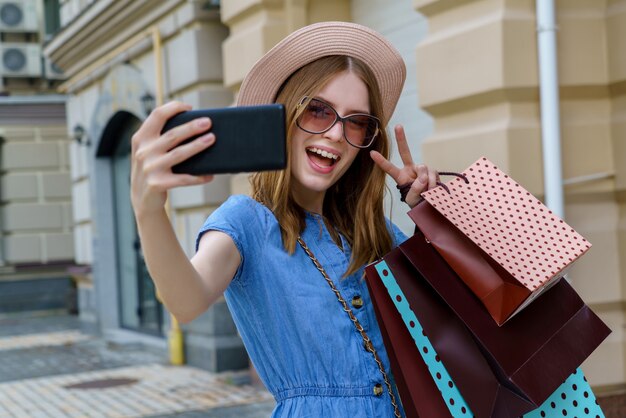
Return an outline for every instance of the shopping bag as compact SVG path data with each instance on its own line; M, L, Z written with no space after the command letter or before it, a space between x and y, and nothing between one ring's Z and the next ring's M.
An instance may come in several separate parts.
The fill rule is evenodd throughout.
M590 386L582 371L578 368L540 407L524 415L524 418L566 417L583 417L604 418L604 415Z
M515 388L520 394L538 406L590 355L609 334L610 330L584 303L567 281L561 280L503 326L499 327L491 318L480 302L439 254L426 240L419 231L398 247L417 273L396 275L400 288L408 289L415 285L415 277L422 277L470 332L491 366L500 376L500 381ZM429 319L423 314L422 319L426 332L442 332L429 324ZM416 304L411 307L418 311L422 308Z
M424 329L408 301L420 302L429 301L430 308L435 307L435 311L429 311L442 321L455 322L455 315L440 315L445 309L445 304L437 303L437 297L425 286L417 285L418 292L425 300L416 300L399 286L394 274L404 274L404 268L411 268L406 265L406 260L395 251L385 257L387 259L366 268L368 285L383 282L388 294L387 299L395 305L418 348L418 352L430 371L432 379L436 383L452 417L519 417L522 403L511 402L511 398L497 396L487 409L482 403L470 402L481 389L493 393L485 385L485 381L479 378L488 368L484 369L484 363L476 360L475 352L472 348L471 337L468 339L464 328L457 328L455 333L448 332L448 336L457 337L445 340L447 343L440 352L430 343L431 338ZM539 407L524 415L525 418L534 418L550 416L604 416L582 372L578 368ZM468 373L461 373L462 381L457 380L447 371L458 366L449 367L459 354L462 358L458 363L468 369ZM515 394L511 392L511 388L501 387L502 393ZM402 398L403 405L407 408L412 399L408 401ZM375 289L378 302L382 299ZM528 404L521 408L528 412ZM442 308L437 313L437 306ZM449 355L443 353L449 350Z
M407 413L411 408L410 403L420 400L420 406L444 399L445 405L460 416L470 410L479 417L516 418L537 406L503 383L488 362L468 329L414 268L398 247L386 255L383 261L366 267L366 282L372 289L372 298L375 308L380 301L395 305L402 319L395 324L402 324L412 337L412 346L417 348L415 356L401 358L397 365L392 362L393 376L406 374L405 368L409 370L417 363L426 362L431 378L443 396L422 398L419 389L411 386L404 390L412 392L407 401L401 386L405 382L397 380L401 399ZM413 277L411 284L400 291L394 276L404 276ZM377 318L381 329L385 329L394 318L377 311ZM394 352L402 342L398 340L393 344L384 343L388 352ZM428 323L428 330L421 325ZM420 307L412 311L412 305ZM398 288L392 290L390 283ZM393 339L398 333L389 335Z
M381 280L376 277L376 279L366 281L377 319L380 325L380 329L393 372L394 377L405 413L406 418L448 418L450 414L440 393L425 364L408 330L405 326L399 313L390 298ZM368 266L368 278L377 274L372 266Z
M591 244L552 212L530 193L485 158L481 158L462 173L463 177L454 179L446 183L444 187L437 187L421 194L424 199L408 214L433 246L481 301L494 320L501 325L520 311L564 275L568 268L590 248Z

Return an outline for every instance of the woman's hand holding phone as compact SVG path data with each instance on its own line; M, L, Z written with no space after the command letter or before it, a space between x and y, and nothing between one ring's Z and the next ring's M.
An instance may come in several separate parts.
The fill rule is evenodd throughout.
M205 235L214 237L203 257L205 267L196 268L183 249L164 208L168 190L178 186L203 184L211 180L212 176L202 176L174 173L171 167L212 146L215 142L215 134L206 132L211 128L211 120L207 118L194 119L162 133L164 124L175 115L191 110L191 106L178 102L171 102L154 110L133 136L131 152L131 200L136 217L142 252L150 275L165 306L182 323L189 322L207 309L224 291L238 267L240 258L236 246L227 235L214 231ZM230 260L230 270L223 271L224 259ZM212 265L220 266L212 271ZM185 143L190 137L195 139Z
M207 118L196 119L161 134L165 124L171 117L182 112L191 110L191 106L180 102L171 102L155 109L144 122L132 138L131 161L131 199L134 210L137 217L163 209L167 198L167 191L175 187L202 184L212 181L213 175L203 175L177 174L172 172L172 167L211 146L215 143L215 134L207 133L183 145L179 144L192 137L208 131L211 126L211 120Z

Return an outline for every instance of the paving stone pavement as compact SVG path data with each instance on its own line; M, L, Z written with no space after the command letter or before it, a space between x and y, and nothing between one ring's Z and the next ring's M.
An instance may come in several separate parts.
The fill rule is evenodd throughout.
M162 353L138 344L111 344L102 339L79 332L79 321L73 316L13 317L0 316L0 418L185 418L269 418L275 404L267 391L238 382L247 381L242 373L223 373L215 374L187 366L177 367L167 365L167 360ZM626 394L598 397L606 418L626 418Z
M187 366L169 366L162 353L138 344L111 344L98 337L80 333L77 318L69 316L31 318L17 317L0 317L0 417L15 418L108 417L193 418L205 417L236 418L269 417L275 404L270 394L262 388L236 383L247 380L242 373L213 373Z

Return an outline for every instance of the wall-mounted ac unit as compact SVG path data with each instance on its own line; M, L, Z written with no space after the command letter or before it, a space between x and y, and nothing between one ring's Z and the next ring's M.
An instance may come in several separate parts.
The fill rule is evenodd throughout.
M66 79L66 77L61 69L54 64L53 62L46 58L44 58L43 63L44 63L43 72L42 76L49 80L61 80Z
M5 77L41 77L42 71L41 59L42 60L41 48L38 44L20 43L0 43L0 76Z
M0 32L38 32L39 30L36 0L0 0Z

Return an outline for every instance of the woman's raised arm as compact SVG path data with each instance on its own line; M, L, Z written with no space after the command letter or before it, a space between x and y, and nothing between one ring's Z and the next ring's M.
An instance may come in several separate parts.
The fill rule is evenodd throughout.
M212 176L196 176L172 173L172 166L211 146L217 138L211 133L205 134L186 144L177 146L190 137L206 132L211 127L211 121L207 118L192 121L161 134L165 122L174 115L192 109L188 105L178 102L171 102L154 110L134 135L132 139L131 164L131 200L136 218L143 252L149 272L166 307L181 322L189 322L207 309L224 291L232 279L240 263L240 255L232 239L224 233L213 231L204 234L198 252L190 262L179 243L165 209L168 190L180 186L203 184L212 180Z

